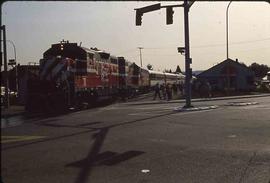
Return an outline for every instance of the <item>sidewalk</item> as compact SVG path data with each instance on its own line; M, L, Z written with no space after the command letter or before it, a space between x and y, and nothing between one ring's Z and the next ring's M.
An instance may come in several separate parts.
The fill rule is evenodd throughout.
M3 107L5 106L1 106L1 118L8 118L14 116L22 115L26 113L25 108L24 106L20 106L12 105L7 109ZM192 102L208 101L221 100L234 99L249 98L262 97L266 97L270 96L270 94L260 94L256 95L249 95L233 96L225 97L207 98L202 98L192 99ZM185 99L179 99L177 100L169 100L171 101L161 100L142 101L130 102L123 103L121 104L128 105L142 105L153 104L172 103L184 103L185 101Z
M237 99L251 98L262 97L266 97L270 96L270 92L269 94L262 94L250 95L232 96L224 97L206 98L201 98L191 99L192 102L211 101L220 100ZM131 102L124 103L122 104L131 105L141 105L154 104L171 103L185 103L185 99L179 99L177 100L172 100L168 101L164 100L155 100L149 101Z
M7 118L13 116L21 115L25 113L25 108L24 106L11 105L8 109L3 106L1 106L1 118Z

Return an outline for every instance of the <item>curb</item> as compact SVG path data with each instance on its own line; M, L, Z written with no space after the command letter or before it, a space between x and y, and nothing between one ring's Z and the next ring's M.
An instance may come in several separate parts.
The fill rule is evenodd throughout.
M223 97L212 98L202 99L196 99L190 100L193 102L211 101L225 100L234 99L238 99L251 98L268 97L270 96L270 94L263 94L261 95L256 95L240 96ZM122 104L126 105L144 105L157 104L161 104L178 103L185 103L185 100L183 99L181 100L164 101L155 102L151 101L147 102L140 102L140 103L138 102L134 103L136 102L128 103L129 102L125 103Z
M179 112L187 112L196 111L209 110L218 108L218 106L216 105L212 106L208 106L194 107L188 108L180 107L174 108L174 111Z
M231 102L225 105L226 106L242 106L253 105L260 104L257 102Z

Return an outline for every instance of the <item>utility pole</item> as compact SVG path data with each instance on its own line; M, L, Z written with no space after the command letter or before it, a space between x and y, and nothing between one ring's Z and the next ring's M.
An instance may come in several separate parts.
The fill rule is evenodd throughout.
M138 48L140 52L140 62L142 68L142 58L141 49L143 49L143 47L138 47Z
M9 96L8 91L9 87L8 78L7 63L7 57L6 42L6 29L4 24L3 26L2 24L1 29L3 32L3 44L4 60L4 75L5 91L5 96L4 100L5 108L9 108ZM1 59L2 61L2 56Z
M228 13L229 7L232 1L231 0L227 6L226 13L226 55L228 60L229 56L229 52L228 54L229 51L228 46Z
M228 46L229 48L228 37L228 33L229 35L228 30L228 12L230 5L232 1L231 0L227 6L226 13L226 51L227 61L229 58L229 50ZM229 68L228 66L226 70L227 74L227 95L229 95L230 91L229 92L230 88L230 73Z

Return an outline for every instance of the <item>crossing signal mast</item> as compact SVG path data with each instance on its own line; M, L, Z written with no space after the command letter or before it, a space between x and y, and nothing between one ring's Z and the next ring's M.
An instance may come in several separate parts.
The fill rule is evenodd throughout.
M184 20L185 28L184 26L185 32L185 47L180 47L178 48L178 52L185 55L185 70L186 72L185 83L186 103L184 107L184 108L188 108L193 107L191 104L191 86L192 70L190 67L192 60L190 57L189 34L189 18L188 16L189 10L192 5L195 1L190 1L184 0L184 3L179 5L175 5L161 6L160 3L140 8L135 9L136 11L136 26L141 26L142 24L142 18L143 14L149 12L159 10L162 8L166 8L166 25L173 24L173 15L174 13L173 8L178 7L183 7L184 9Z

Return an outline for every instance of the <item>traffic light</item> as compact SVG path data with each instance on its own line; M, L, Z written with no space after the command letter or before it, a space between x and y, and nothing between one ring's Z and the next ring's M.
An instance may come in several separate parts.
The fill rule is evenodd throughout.
M142 23L142 19L143 13L140 12L142 11L136 10L136 26L140 26Z
M173 24L173 16L174 12L172 7L167 7L166 10L166 24L168 25L169 24Z
M156 4L140 8L135 9L136 11L136 26L140 26L142 23L142 18L143 14L149 12L157 10L158 10L162 7L161 6L159 2L158 4Z

